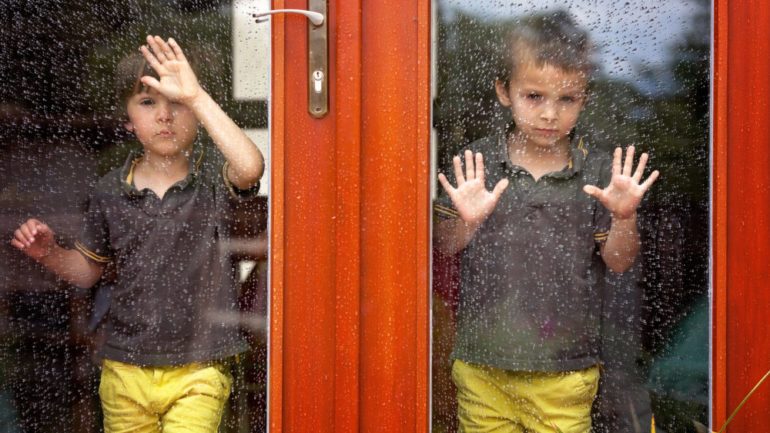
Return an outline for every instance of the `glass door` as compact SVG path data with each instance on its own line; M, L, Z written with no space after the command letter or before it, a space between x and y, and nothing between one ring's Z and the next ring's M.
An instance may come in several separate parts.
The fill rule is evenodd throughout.
M602 374L592 412L594 432L649 432L653 416L659 431L695 431L695 425L709 425L710 398L710 178L711 4L707 0L652 5L648 2L520 2L502 7L498 2L435 1L435 86L433 119L436 171L454 179L453 157L469 149L483 149L489 192L502 177L510 182L497 205L518 222L507 224L496 209L464 250L448 252L438 234L443 224L457 217L457 206L438 182L434 187L432 398L432 428L439 432L458 431L458 388L458 361L508 372L547 364L550 372L560 372L599 363ZM534 111L546 83L532 84L529 107L505 106L499 86L508 86L516 71L532 65L539 71L550 66L569 71L586 71L577 97L583 109L565 142L590 158L610 158L615 147L635 146L637 154L649 153L647 176L654 169L662 174L638 206L637 224L642 246L632 266L623 274L606 270L600 255L603 239L587 241L596 254L576 268L569 229L573 215L546 210L560 200L554 191L570 183L557 175L533 181L511 150L528 126L523 110ZM504 418L512 425L522 421L514 414L488 414ZM485 137L504 137L502 150ZM548 217L561 222L554 232L548 230ZM567 265L583 271L556 272ZM566 90L562 98L576 98Z
M219 430L225 432L266 432L267 358L267 238L269 174L264 175L258 191L238 192L243 203L227 200L233 207L213 215L196 206L188 212L188 222L217 220L216 233L206 240L179 225L179 213L145 216L147 233L135 232L129 247L110 244L129 256L151 236L172 236L175 248L160 246L156 252L135 260L144 269L164 270L143 289L146 298L130 303L125 283L139 277L127 274L125 262L115 263L113 278L105 271L103 279L91 288L81 289L60 279L9 243L17 228L32 217L46 223L56 234L57 244L70 249L82 240L84 219L98 187L142 148L140 140L126 129L125 102L116 98L116 68L121 59L138 52L148 33L176 39L190 60L203 87L268 158L269 29L255 25L250 14L268 8L268 1L125 1L85 2L62 0L29 3L2 0L2 7L0 115L0 223L3 241L0 250L0 430L8 432L65 432L82 433L102 431L103 416L98 391L105 346L113 344L116 314L134 308L148 308L134 317L150 340L161 335L161 329L190 337L164 347L167 352L190 353L204 344L193 330L215 325L239 341L239 355L220 359L194 358L198 361L221 361L232 374L233 384ZM201 262L176 267L153 264L180 257L199 247L218 265L224 280L211 286L161 283L162 274L175 275L174 281L189 280ZM198 174L217 164L219 150L203 126L194 142L193 154L203 156ZM122 219L134 209L132 204L111 216L112 222L129 231L137 228L138 219ZM210 191L225 192L222 176L215 176ZM183 194L195 187L194 182L179 187ZM110 242L120 242L119 233L111 232ZM152 309L151 302L165 307Z

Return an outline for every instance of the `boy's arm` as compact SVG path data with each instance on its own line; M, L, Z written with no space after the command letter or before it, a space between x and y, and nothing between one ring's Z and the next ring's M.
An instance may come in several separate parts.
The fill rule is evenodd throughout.
M434 225L434 237L433 239L434 245L442 254L451 256L463 250L470 242L478 229L479 225L466 223L460 217L440 221Z
M210 135L212 139L224 156L228 164L228 171L227 175L230 182L238 188L244 190L252 187L257 184L263 174L264 168L263 156L257 147L242 130L221 108L207 93L203 92L190 105L198 119Z
M607 267L616 272L623 272L632 266L640 247L640 242L637 228L636 211L641 201L643 196L659 176L659 171L655 171L641 184L642 177L648 158L646 152L641 155L637 168L633 171L633 164L634 146L628 146L625 161L621 168L622 148L616 148L613 159L612 168L612 177L609 185L603 189L590 185L584 186L584 191L601 202L612 215L612 221L607 240L601 248L602 257Z
M100 279L104 267L94 262L90 261L77 251L60 247L55 240L55 234L46 224L34 219L30 219L19 227L15 232L11 244L61 278L76 286L83 288L90 288Z
M264 159L258 148L241 129L221 108L199 84L179 45L171 38L167 42L157 36L147 36L147 41L152 51L145 46L140 48L148 62L159 75L160 80L148 76L142 77L142 82L158 91L170 99L181 103L189 107L206 130L228 163L228 178L238 189L248 189L257 184L264 171Z
M629 218L623 219L613 218L610 230L607 239L601 248L601 252L602 258L608 268L619 273L626 271L632 266L640 247L640 240L637 228L636 212Z
M457 187L453 187L442 172L438 176L440 183L452 201L457 212L457 217L438 222L434 228L434 244L444 255L453 255L462 250L469 244L478 229L495 208L500 197L508 185L508 179L502 179L491 192L485 188L483 157L481 153L475 153L475 165L473 152L466 150L465 155L465 173L463 173L460 157L455 155L453 162Z

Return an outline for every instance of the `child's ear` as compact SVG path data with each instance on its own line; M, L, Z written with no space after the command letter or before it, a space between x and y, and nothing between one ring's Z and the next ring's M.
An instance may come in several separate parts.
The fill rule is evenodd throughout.
M134 126L132 122L128 121L127 121L123 123L124 128L129 132L133 133L134 131Z
M583 97L581 110L584 110L590 101L590 92L586 92Z
M511 107L512 103L509 91L510 85L503 81L499 79L495 81L495 88L498 100L500 104L504 107Z

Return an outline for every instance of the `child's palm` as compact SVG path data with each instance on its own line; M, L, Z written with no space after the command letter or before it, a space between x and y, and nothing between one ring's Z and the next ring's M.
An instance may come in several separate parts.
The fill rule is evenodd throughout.
M598 200L611 212L614 218L625 219L634 215L644 195L658 177L659 171L654 171L644 182L640 184L648 156L645 152L641 155L638 165L632 176L634 147L629 145L624 165L621 169L622 149L616 148L613 160L611 183L603 189L590 185L584 186L584 191Z
M459 157L455 157L453 161L457 182L457 187L453 187L443 174L439 174L439 180L452 201L462 220L470 224L480 224L489 216L496 206L502 193L508 185L508 179L502 179L491 192L486 189L484 177L483 155L476 153L475 167L471 150L466 152L466 172L464 176Z
M161 73L158 90L167 97L172 100L188 100L192 98L197 94L199 86L198 81L187 62L173 61L170 61L164 64L166 70L164 74Z
M159 74L159 80L148 76L142 77L142 82L153 88L171 100L184 102L189 101L199 94L201 88L192 69L178 44L170 38L168 42L159 37L147 36L147 42L152 51L145 46L141 50L149 64Z

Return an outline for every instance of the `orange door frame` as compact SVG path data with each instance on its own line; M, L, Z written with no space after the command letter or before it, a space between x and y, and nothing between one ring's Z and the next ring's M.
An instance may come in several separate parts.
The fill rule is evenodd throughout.
M429 300L429 264L430 0L408 0L381 2L329 1L330 114L322 120L310 118L306 108L307 23L298 16L272 18L271 187L270 432L423 432L428 430ZM736 2L714 0L715 43L714 47L712 204L713 210L712 274L713 292L712 353L714 426L719 426L770 365L770 328L763 322L770 314L770 265L770 162L768 146L770 67L770 6L763 0ZM765 384L733 422L729 431L763 432L770 409L770 384ZM306 8L305 2L298 0L273 0L273 8Z
M770 4L763 0L734 1L716 0L714 4L715 41L714 46L713 143L712 207L713 211L712 254L713 320L712 326L713 428L718 429L760 378L770 369L770 328L765 321L770 317L770 159L770 102L764 95L770 94ZM770 412L770 383L765 383L730 424L729 432L760 432L768 430L767 423Z
M300 16L275 16L272 21L271 178L271 271L269 421L271 432L423 432L428 430L429 298L429 239L430 0L371 1L329 1L329 115L315 120L307 112L307 22ZM307 9L304 0L273 0L273 8Z

